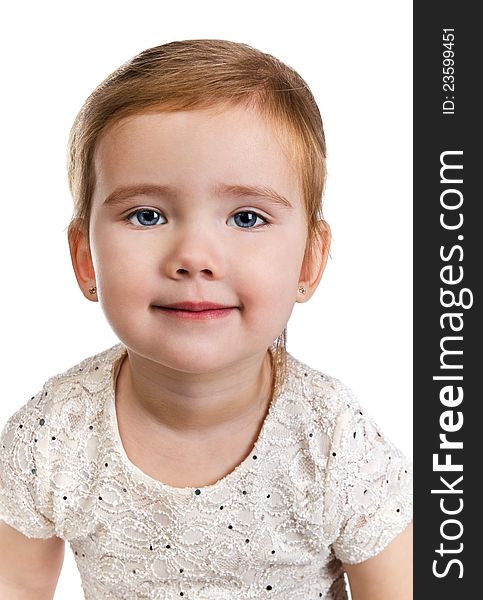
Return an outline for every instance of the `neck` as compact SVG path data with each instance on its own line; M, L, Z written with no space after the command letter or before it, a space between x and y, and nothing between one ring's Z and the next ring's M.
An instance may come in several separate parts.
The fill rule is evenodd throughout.
M222 372L202 374L185 373L171 370L128 351L119 371L116 389L116 402L123 403L123 409L130 413L132 419L146 430L150 428L161 429L170 434L191 439L201 439L239 431L264 418L272 396L272 370L271 357L268 351L250 358Z

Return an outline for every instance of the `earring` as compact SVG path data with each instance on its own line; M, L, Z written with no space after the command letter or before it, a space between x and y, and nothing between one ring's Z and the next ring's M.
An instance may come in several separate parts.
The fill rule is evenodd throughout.
M304 286L300 285L298 288L298 290L301 294L305 294L306 292L306 290Z
M90 288L88 289L90 290L88 290L91 295L93 295L97 292L97 288L95 286Z

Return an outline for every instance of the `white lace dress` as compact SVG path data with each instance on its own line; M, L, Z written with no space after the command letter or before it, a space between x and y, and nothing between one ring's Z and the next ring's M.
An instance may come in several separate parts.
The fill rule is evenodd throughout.
M175 488L149 477L131 462L124 451L117 426L114 389L117 373L126 349L121 343L48 380L41 391L7 421L0 439L0 519L31 538L47 538L55 535L70 543L81 577L86 600L178 599L191 600L295 600L347 598L341 562L358 563L378 554L412 520L412 487L411 464L384 435L343 384L288 356L288 376L279 394L273 398L260 434L249 456L229 474L212 485L200 488Z

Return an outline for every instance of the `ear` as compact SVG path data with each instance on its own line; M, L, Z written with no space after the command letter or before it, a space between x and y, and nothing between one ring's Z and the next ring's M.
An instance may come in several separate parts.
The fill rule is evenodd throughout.
M86 298L92 301L97 301L97 293L91 294L88 290L96 286L96 281L94 267L91 254L88 236L81 226L79 221L75 220L69 225L68 232L68 240L72 265L74 270L79 287Z
M315 292L318 286L326 266L330 248L331 240L331 233L330 226L322 219L319 223L319 227L315 234L311 243L306 248L304 257L300 273L299 284L296 301L299 302L304 302L310 299ZM301 286L306 292L300 292Z

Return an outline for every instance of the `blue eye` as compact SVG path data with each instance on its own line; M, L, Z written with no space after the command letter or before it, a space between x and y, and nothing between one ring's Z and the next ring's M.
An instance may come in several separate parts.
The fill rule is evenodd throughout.
M250 211L242 211L237 213L229 219L233 219L235 223L238 227L245 228L254 228L255 225L260 225L267 224L266 219L257 213ZM261 223L256 224L259 219Z
M159 220L162 216L159 212L152 209L142 209L135 212L128 216L128 220L136 225L148 226L146 227L157 225ZM131 221L136 218L137 222Z

